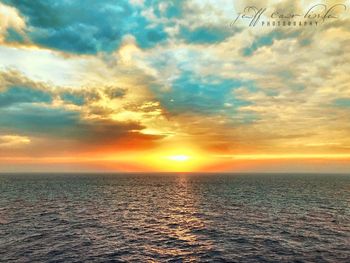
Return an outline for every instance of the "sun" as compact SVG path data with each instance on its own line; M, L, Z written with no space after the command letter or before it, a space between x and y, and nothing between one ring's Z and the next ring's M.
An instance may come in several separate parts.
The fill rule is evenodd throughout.
M202 149L192 144L169 143L147 150L135 152L131 151L127 153L115 155L107 158L109 159L118 160L126 164L130 164L130 168L134 166L145 171L166 172L193 172L202 171L202 169L212 163L212 158L210 154Z
M157 153L160 154L153 159L153 164L158 167L162 170L166 171L183 172L195 171L198 165L198 158L200 157L193 152L188 151L190 150L184 151L178 151L174 150L176 151L172 151L161 153Z
M201 168L203 164L207 163L206 154L202 151L196 147L190 144L168 144L161 147L157 148L152 151L149 151L138 158L138 161L145 164L148 167L153 170L163 172L192 172L197 171Z
M191 158L191 157L187 155L183 155L183 154L181 155L175 155L167 156L167 160L168 159L172 161L179 162L185 162L190 160Z

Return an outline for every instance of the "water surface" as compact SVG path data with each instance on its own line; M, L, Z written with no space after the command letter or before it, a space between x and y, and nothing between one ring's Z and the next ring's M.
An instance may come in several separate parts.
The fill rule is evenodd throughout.
M160 262L350 262L350 175L312 175L262 174L248 175L218 174L214 175L194 174L120 174L116 175L32 174L2 174L0 178L0 262L145 262L149 260Z

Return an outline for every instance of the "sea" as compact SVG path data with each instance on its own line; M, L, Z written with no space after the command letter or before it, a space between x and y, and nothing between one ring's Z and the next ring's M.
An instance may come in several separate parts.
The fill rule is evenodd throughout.
M324 174L207 174L193 173L149 174L0 174L0 262L350 262L350 175Z

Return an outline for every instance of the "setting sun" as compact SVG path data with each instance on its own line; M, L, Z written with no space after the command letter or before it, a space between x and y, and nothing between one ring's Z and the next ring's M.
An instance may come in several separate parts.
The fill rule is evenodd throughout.
M208 153L201 150L189 143L180 145L176 145L173 143L171 143L148 152L147 154L141 153L137 155L138 162L155 171L166 172L191 172L200 170L203 166L203 165L208 163ZM134 158L133 154L130 158Z
M168 156L167 158L172 161L179 162L184 162L188 161L191 157L186 155L174 155L172 156Z

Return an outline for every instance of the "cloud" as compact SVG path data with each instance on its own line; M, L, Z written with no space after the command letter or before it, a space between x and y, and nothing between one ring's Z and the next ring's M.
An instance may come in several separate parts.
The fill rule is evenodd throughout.
M349 85L349 18L346 13L337 20L321 24L317 27L287 28L252 28L240 26L233 28L228 27L237 12L249 4L270 6L270 8L304 10L312 2L280 1L132 1L130 5L125 1L114 2L110 1L65 1L58 3L51 1L9 1L4 1L17 22L11 22L2 33L4 41L12 41L0 47L1 70L11 68L18 71L2 73L0 84L1 122L2 134L27 134L33 142L38 142L31 138L45 137L59 139L65 147L73 149L73 141L81 147L89 144L106 146L109 139L117 149L127 142L134 145L161 144L170 142L197 141L202 147L216 151L239 153L315 152L315 147L324 152L348 152L350 143L348 136L350 129L348 100L350 96ZM32 40L31 44L13 46L15 41L19 41L17 33L22 37L24 33ZM41 145L50 144L47 138Z
M0 3L0 43L4 43L6 41L18 41L22 42L23 41L23 37L25 26L25 22L23 18L22 18L16 8L5 5L2 3Z
M2 45L0 48L0 70L5 71L11 69L15 71L21 72L29 78L33 80L44 82L49 82L55 85L64 86L79 86L84 84L84 80L86 77L86 73L85 68L91 59L92 58L88 58L75 56L71 56L47 49L40 49L36 47L22 46L12 46Z
M158 86L153 87L158 98L170 113L183 114L172 118L184 124L183 130L198 140L205 136L213 144L232 151L274 151L278 152L291 151L314 151L310 144L316 145L323 141L325 144L321 151L328 152L347 151L350 142L346 135L350 131L348 123L349 110L346 99L349 95L348 84L349 80L347 72L349 68L348 41L349 34L346 25L350 24L348 18L341 18L342 23L325 23L317 28L279 29L253 29L247 28L211 46L196 45L190 42L164 47L157 52L160 57L149 57L152 67L158 71ZM217 91L211 94L207 88L205 80L211 76L229 81L240 80L242 84L231 93L227 92L225 82L218 82L216 87ZM247 104L236 103L238 107L232 112L228 106L235 105L235 100L247 102ZM212 113L217 117L212 119L208 116L198 115L199 112ZM215 123L214 127L206 127L207 123ZM205 93L210 94L211 100L206 99ZM188 116L190 111L194 112L194 116ZM225 100L219 100L221 94ZM251 145L252 140L257 144Z
M144 17L140 14L141 10L136 6L131 5L128 1L122 0L117 2L111 0L101 1L83 1L59 2L50 0L30 1L22 1L6 0L5 3L17 8L21 14L26 19L27 25L26 33L30 40L36 44L50 48L78 54L95 54L99 52L112 52L120 45L124 35L129 34L134 35L139 45L144 48L149 48L166 40L167 35L164 31L161 25L152 24Z
M0 148L6 148L19 147L21 146L30 144L31 140L27 137L26 136L14 135L0 135Z
M286 33L282 31L276 30L274 30L267 34L262 36L257 37L254 41L249 47L245 47L243 50L243 55L246 56L250 56L257 50L262 47L270 46L273 45L274 41L283 39L287 38L291 38L292 39L297 37L299 33L296 31L290 33Z
M29 103L52 103L52 89L46 84L42 82L38 82L30 79L25 76L17 70L8 70L4 71L0 71L0 107L6 107L10 106L14 104Z
M87 147L92 148L99 148L108 146L118 141L134 139L138 139L146 141L154 141L162 138L162 136L144 135L140 132L145 128L137 122L117 121L104 117L100 114L100 118L93 118L89 119L84 117L81 111L77 110L71 110L66 107L60 107L49 105L23 104L16 104L18 105L6 107L0 109L0 131L4 133L16 133L20 132L36 138L47 138L49 145L51 141L71 141L70 145L66 145L66 150L73 148L79 149L83 149Z
M24 134L32 139L31 147L40 148L39 153L50 146L52 141L61 142L61 146L54 148L57 152L72 151L80 151L84 149L96 149L113 147L114 151L126 147L141 147L150 146L166 136L161 134L147 134L142 132L147 128L143 122L152 121L162 115L158 105L150 102L134 101L130 100L128 90L123 88L110 86L101 87L71 88L52 86L48 83L33 81L17 71L9 71L1 72L0 103L0 134Z
M35 89L32 89L25 86L12 86L3 91L0 94L0 108L2 107L6 107L14 104L25 103L32 103L37 102L50 103L52 100L51 95L43 91Z

